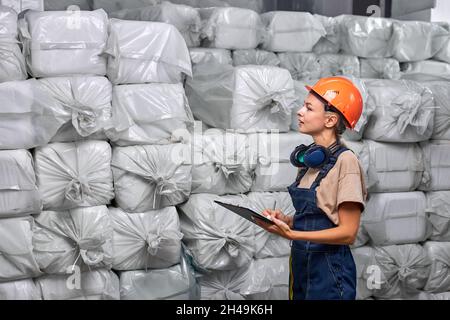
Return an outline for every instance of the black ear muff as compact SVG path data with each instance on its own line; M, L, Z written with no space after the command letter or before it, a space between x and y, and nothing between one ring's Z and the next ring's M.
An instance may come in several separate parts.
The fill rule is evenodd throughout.
M305 152L309 149L309 146L306 146L302 144L302 145L296 147L294 151L292 152L290 157L290 161L293 166L301 168L306 166L304 162L304 156Z

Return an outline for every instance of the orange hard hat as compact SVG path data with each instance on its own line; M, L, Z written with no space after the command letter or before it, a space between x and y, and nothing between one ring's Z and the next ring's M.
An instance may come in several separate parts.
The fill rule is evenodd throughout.
M353 129L361 116L363 108L363 100L360 92L353 82L343 77L329 77L320 79L313 87L307 86L306 87L308 91L313 93L321 99L326 105L326 109L336 112L342 116L347 127Z

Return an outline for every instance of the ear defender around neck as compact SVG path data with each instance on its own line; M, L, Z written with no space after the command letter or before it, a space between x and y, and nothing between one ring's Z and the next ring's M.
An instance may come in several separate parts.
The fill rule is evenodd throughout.
M337 150L340 145L336 142L328 148L319 145L313 144L308 146L302 145L298 146L292 153L290 157L290 161L295 167L304 168L320 168L327 164L331 157Z

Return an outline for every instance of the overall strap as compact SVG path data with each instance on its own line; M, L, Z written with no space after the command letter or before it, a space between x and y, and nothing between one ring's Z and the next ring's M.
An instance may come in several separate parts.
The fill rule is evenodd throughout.
M339 156L344 152L350 149L347 148L342 146L340 146L332 155L328 164L325 165L320 171L318 175L312 185L310 189L315 190L320 184L322 180L335 165Z

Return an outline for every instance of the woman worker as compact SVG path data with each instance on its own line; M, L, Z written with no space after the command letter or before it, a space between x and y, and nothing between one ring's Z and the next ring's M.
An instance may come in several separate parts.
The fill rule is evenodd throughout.
M320 300L337 299L354 300L356 295L356 267L349 246L354 243L358 231L360 220L367 194L360 164L356 156L340 142L340 135L348 128L353 129L361 115L363 104L360 92L351 81L340 77L332 77L319 80L313 87L306 86L309 92L302 108L297 113L300 133L312 135L314 143L308 146L302 145L297 147L291 155L291 163L299 168L296 180L288 189L296 211L294 216L284 215L281 211L267 209L262 213L273 221L275 226L259 222L260 226L270 232L291 240L290 273L289 295L291 300Z

